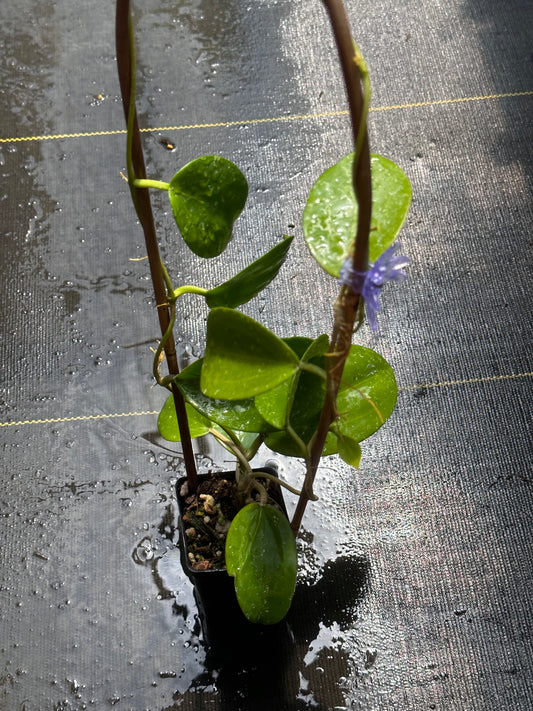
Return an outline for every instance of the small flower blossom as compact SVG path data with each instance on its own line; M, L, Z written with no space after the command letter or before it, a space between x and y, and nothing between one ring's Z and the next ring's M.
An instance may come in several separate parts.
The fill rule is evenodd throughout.
M403 268L410 263L410 259L400 255L396 256L396 252L401 248L401 243L396 243L383 252L373 265L370 265L368 271L360 272L354 269L352 265L352 258L348 256L340 272L340 282L362 296L365 302L367 316L371 327L375 332L378 328L377 315L380 309L379 297L382 288L387 281L402 282L408 277Z

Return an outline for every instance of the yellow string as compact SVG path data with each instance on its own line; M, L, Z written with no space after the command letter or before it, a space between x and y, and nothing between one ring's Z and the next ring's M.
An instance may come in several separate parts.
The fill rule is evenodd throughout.
M0 427L10 427L37 424L46 424L63 423L77 421L81 421L109 419L128 417L153 416L159 414L157 410L156 411L127 412L107 414L86 415L14 421L15 422L0 422ZM495 376L489 376L458 380L413 385L399 386L399 391L410 391L428 388L442 388L454 386L476 384L490 382L502 381L522 378L533 377L533 372L528 372L524 373L510 374Z
M34 424L41 424L62 423L76 421L81 421L107 419L111 419L124 417L153 416L160 413L157 411L142 411L138 412L130 412L105 414L73 416L53 418L25 420L10 422L1 422L0 427L6 427L27 425Z
M406 386L399 386L398 391L408 391L429 388L441 388L453 386L475 384L489 382L502 381L512 379L531 377L533 376L533 372L525 372L527 373L510 374L495 376L489 376L474 378L459 380L447 381Z
M348 110L339 110L308 114L303 114L232 121L145 128L140 132L151 133L225 127L250 125L266 123L287 122L335 117L348 115ZM533 90L466 97L444 99L369 108L371 112L398 110L480 101L527 96L533 95ZM4 138L0 138L0 143L10 143L78 138L121 135L128 132L124 129L57 134Z

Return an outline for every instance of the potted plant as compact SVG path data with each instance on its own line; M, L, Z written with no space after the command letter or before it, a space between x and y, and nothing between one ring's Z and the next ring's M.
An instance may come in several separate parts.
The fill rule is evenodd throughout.
M353 130L354 151L317 178L303 212L304 237L314 258L323 269L339 281L340 292L332 308L332 336L280 338L263 325L238 310L276 278L294 238L285 236L268 251L225 283L214 285L175 285L160 257L149 195L150 189L166 190L180 235L178 245L202 259L221 255L231 239L233 224L245 206L248 190L246 178L232 162L222 156L203 156L180 168L169 182L147 178L135 106L135 64L133 32L129 0L117 0L117 61L127 128L127 178L133 202L144 232L162 337L154 358L153 372L157 383L170 392L157 421L162 437L181 442L187 475L178 485L184 566L203 598L214 579L238 602L247 620L267 626L281 621L289 609L296 582L297 558L295 539L308 501L315 499L313 484L321 458L336 454L356 468L361 456L360 444L384 423L395 407L397 388L392 367L376 351L351 343L366 314L371 327L376 330L380 291L386 281L403 281L408 259L398 255L395 240L407 213L412 193L407 177L393 162L369 152L367 125L370 90L367 66L351 38L342 0L323 0L332 24L346 87ZM209 308L204 356L179 372L173 332L182 295L188 293L204 300ZM236 457L234 473L197 475L191 439L209 434ZM262 444L274 452L304 460L306 472L299 491L277 478L275 471L250 465ZM289 522L281 494L281 487L299 498L293 517ZM169 373L163 376L159 367L164 352Z

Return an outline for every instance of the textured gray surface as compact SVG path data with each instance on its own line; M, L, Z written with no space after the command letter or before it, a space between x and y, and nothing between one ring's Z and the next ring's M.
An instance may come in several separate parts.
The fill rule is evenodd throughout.
M347 2L353 29L373 72L372 149L395 160L412 179L414 200L401 240L412 261L408 285L386 291L379 335L363 328L358 341L378 349L394 366L401 389L398 407L387 426L365 446L362 467L356 474L334 459L325 463L318 488L322 499L309 510L301 543L302 579L289 623L293 637L273 652L279 681L267 678L261 660L211 659L202 644L191 587L180 571L175 545L173 480L183 471L180 456L165 449L155 433L154 415L165 396L150 385L151 352L157 333L146 263L129 261L145 252L121 174L125 161L110 4L95 0L81 4L6 0L0 7L3 111L0 120L3 297L1 301L3 360L0 408L3 463L0 485L0 708L6 711L68 709L317 709L406 710L529 709L533 706L532 631L532 441L531 202L533 73L531 67L532 5L518 1ZM218 152L235 161L250 179L250 199L229 252L235 263L177 261L169 215L160 217L162 246L171 269L183 282L220 280L269 247L295 224L296 243L277 284L246 309L283 335L329 331L334 283L318 273L301 240L300 217L309 187L322 170L350 150L346 114L319 116L345 109L332 41L319 1L184 2L178 11L151 0L138 13L141 124L146 128L192 126L144 133L150 175L164 179L197 154ZM200 352L204 313L200 309L184 321L181 349ZM208 449L198 454L201 468L225 463ZM178 149L170 153L158 141L162 136L175 141ZM293 481L300 470L282 462L282 472Z

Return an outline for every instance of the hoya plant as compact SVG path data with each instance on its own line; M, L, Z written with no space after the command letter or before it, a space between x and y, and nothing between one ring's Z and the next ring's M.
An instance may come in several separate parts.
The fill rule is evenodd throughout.
M351 342L366 317L372 329L377 329L380 291L387 281L403 281L408 259L399 255L395 239L406 217L411 197L410 183L400 168L385 157L370 154L367 131L370 85L366 64L351 38L342 0L324 0L336 41L348 97L355 150L324 172L314 183L303 211L303 234L311 254L322 269L339 283L339 294L331 309L333 325L331 335L281 337L237 309L255 297L275 279L289 251L293 237L272 238L273 247L223 284L176 284L161 260L148 191L165 190L176 224L176 252L190 259L208 259L222 255L232 238L234 224L247 203L248 181L239 168L227 158L216 155L202 156L182 166L167 182L146 176L135 104L135 61L133 31L129 0L117 0L117 61L127 127L127 181L145 236L162 337L154 357L153 373L156 381L170 392L158 417L159 432L168 441L181 442L186 467L188 495L195 492L198 482L191 439L210 435L235 456L235 493L239 509L228 527L222 563L234 580L237 599L245 615L253 622L268 624L279 622L288 611L296 583L297 560L295 539L308 501L316 499L312 486L322 457L337 455L354 467L360 466L361 443L382 426L394 409L398 390L392 368L378 352ZM292 522L272 501L268 489L274 474L252 468L251 462L262 445L281 455L300 458L306 465L300 489L278 482L298 498ZM180 298L186 293L204 301L209 309L203 356L179 372L173 335L182 308ZM210 515L218 515L217 502L203 495ZM160 373L163 352L169 373Z

